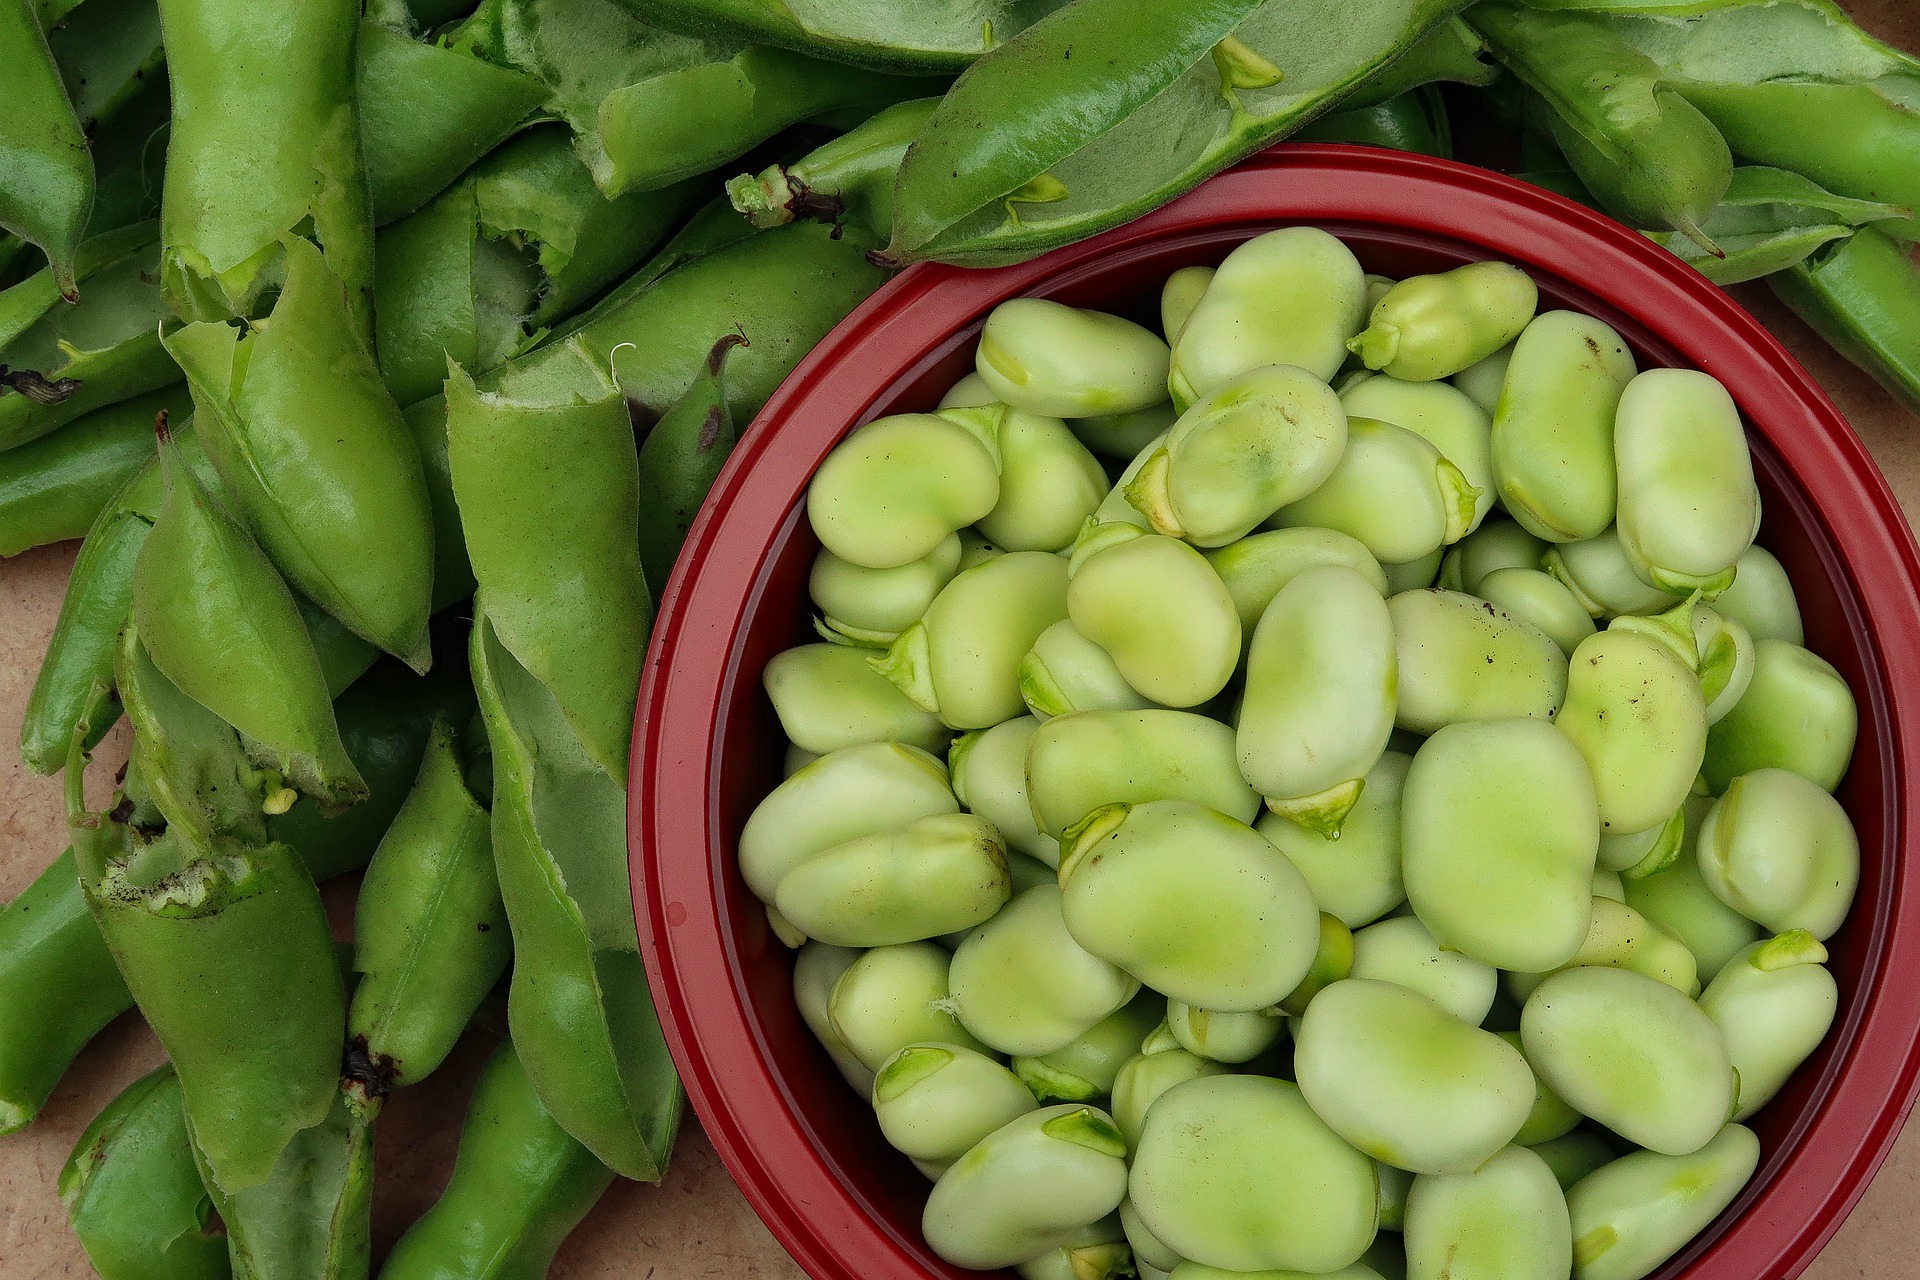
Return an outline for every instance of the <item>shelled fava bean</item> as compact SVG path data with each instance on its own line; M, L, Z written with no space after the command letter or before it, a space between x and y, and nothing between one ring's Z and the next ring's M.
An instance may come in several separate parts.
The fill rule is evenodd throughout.
M1859 842L1834 792L1853 752L1857 712L1843 677L1802 646L1799 611L1780 565L1754 544L1761 504L1735 399L1704 372L1638 368L1624 341L1600 319L1537 307L1532 280L1502 262L1372 285L1351 252L1329 233L1290 227L1168 280L1157 333L1126 318L1021 298L988 315L971 375L936 408L858 426L813 477L807 509L822 546L810 582L823 638L771 662L765 686L796 753L740 837L741 870L782 937L802 947L795 988L808 1023L851 1084L870 1091L883 1134L935 1183L924 1214L927 1245L953 1264L1046 1276L1328 1273L1539 1280L1635 1280L1658 1267L1731 1202L1757 1165L1748 1119L1821 1044L1840 1002L1823 943L1843 926L1859 878ZM1088 449L1112 414L1170 423L1121 468Z

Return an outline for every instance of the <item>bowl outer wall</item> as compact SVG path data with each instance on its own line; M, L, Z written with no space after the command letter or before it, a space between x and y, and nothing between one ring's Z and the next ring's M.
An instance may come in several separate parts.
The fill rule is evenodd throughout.
M1764 1143L1761 1169L1738 1202L1656 1276L1673 1280L1789 1280L1807 1266L1863 1192L1912 1106L1920 1070L1919 894L1904 864L1920 777L1920 553L1886 482L1833 403L1755 318L1680 260L1611 220L1528 183L1431 157L1348 146L1286 143L1221 174L1183 198L1118 229L1016 266L979 271L922 263L904 272L857 309L802 361L744 435L699 515L660 604L636 714L628 823L638 931L658 1011L696 1113L746 1197L782 1244L816 1280L884 1280L967 1275L934 1259L918 1237L925 1183L880 1139L866 1103L845 1087L791 1005L789 955L773 938L733 864L734 839L753 804L778 777L782 741L757 677L773 651L809 639L804 580L816 544L803 519L806 479L846 430L887 412L927 408L967 368L978 325L1000 300L1030 294L1153 316L1160 278L1179 265L1216 261L1237 242L1279 224L1318 224L1350 240L1370 269L1396 275L1496 257L1528 268L1549 304L1585 309L1619 328L1643 363L1699 367L1726 382L1747 418L1768 513L1761 538L1788 566L1807 615L1809 645L1842 669L1861 703L1861 739L1841 796L1861 833L1864 875L1853 919L1830 944L1844 1003L1830 1039L1756 1122Z

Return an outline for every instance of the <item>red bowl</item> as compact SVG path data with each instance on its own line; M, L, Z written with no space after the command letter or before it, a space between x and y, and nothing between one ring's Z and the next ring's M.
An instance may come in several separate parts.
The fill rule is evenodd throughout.
M1340 235L1370 270L1398 277L1495 257L1529 269L1547 305L1584 310L1618 328L1643 366L1695 366L1723 380L1747 417L1766 514L1760 540L1782 559L1798 591L1810 646L1842 670L1860 701L1860 742L1840 796L1859 830L1864 870L1852 922L1829 944L1844 1003L1831 1036L1755 1123L1765 1149L1760 1170L1738 1202L1658 1275L1699 1280L1789 1280L1815 1256L1865 1189L1914 1101L1920 1058L1920 894L1904 862L1920 783L1920 555L1887 484L1836 408L1769 332L1716 287L1645 238L1559 196L1490 172L1415 155L1344 146L1286 145L1246 162L1170 205L1116 230L1014 267L973 271L923 263L903 273L836 328L783 384L737 447L694 526L660 608L635 718L629 836L640 939L660 1016L694 1108L733 1176L775 1236L816 1280L902 1280L966 1275L933 1257L918 1232L927 1183L880 1137L867 1101L849 1090L800 1020L790 990L791 960L736 871L735 841L750 810L780 777L783 739L758 677L773 653L811 638L805 578L818 545L802 515L807 480L850 428L887 413L927 409L967 370L984 316L1003 299L1029 295L1155 318L1160 282L1179 266L1216 262L1237 243L1274 226L1307 222Z

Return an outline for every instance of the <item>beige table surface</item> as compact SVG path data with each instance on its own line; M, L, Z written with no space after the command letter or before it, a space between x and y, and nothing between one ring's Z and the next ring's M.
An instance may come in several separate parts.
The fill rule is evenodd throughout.
M619 1181L562 1248L552 1278L801 1280L802 1273L754 1216L689 1113L668 1178L658 1187ZM116 1021L84 1052L32 1127L0 1140L0 1280L90 1275L87 1260L68 1229L54 1183L77 1136L106 1100L164 1058L151 1034L132 1013ZM36 667L55 619L77 543L41 549L0 563L0 901L22 891L65 845L59 782L26 771L13 748ZM376 1258L438 1196L450 1169L461 1119L477 1073L498 1033L475 1029L428 1086L392 1097L377 1128L377 1185L373 1213ZM1911 521L1920 518L1920 421L1813 337L1762 286L1743 286L1736 291L1828 390L1872 451ZM1858 1207L1806 1274L1809 1280L1915 1280L1920 1274L1914 1223L1920 1212L1920 1124L1905 1132ZM1920 50L1920 0L1842 0L1874 32L1906 49ZM351 920L350 894L335 886L328 895L340 933ZM117 764L125 750L124 725L100 752L100 760Z

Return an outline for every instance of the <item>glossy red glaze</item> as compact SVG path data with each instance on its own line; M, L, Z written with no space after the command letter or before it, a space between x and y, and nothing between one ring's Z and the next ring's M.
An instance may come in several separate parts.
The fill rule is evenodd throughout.
M693 1105L733 1175L770 1229L816 1280L888 1280L965 1275L933 1258L919 1238L926 1184L879 1136L866 1101L850 1092L803 1025L790 994L791 961L736 872L733 843L750 809L780 776L782 737L757 678L773 652L809 639L805 578L817 545L802 516L807 478L846 430L885 413L928 408L969 367L983 316L1001 300L1027 294L1154 317L1161 280L1178 266L1216 262L1236 243L1273 226L1308 222L1343 236L1369 269L1397 277L1493 256L1528 268L1549 306L1575 307L1613 323L1647 364L1700 367L1728 384L1749 421L1767 516L1760 539L1786 563L1806 614L1809 644L1846 674L1861 703L1860 743L1841 795L1860 832L1865 871L1852 921L1831 944L1844 1007L1828 1043L1756 1122L1765 1147L1762 1168L1739 1202L1659 1275L1694 1280L1790 1280L1809 1262L1859 1197L1913 1103L1920 1060L1920 894L1905 863L1920 781L1920 556L1890 489L1838 411L1776 339L1718 288L1637 234L1556 195L1492 173L1421 156L1342 146L1288 144L1217 177L1183 199L1112 232L1014 267L980 271L924 264L903 273L833 331L787 379L740 443L697 520L664 598L649 653L634 735L630 847L640 936L658 1007Z

